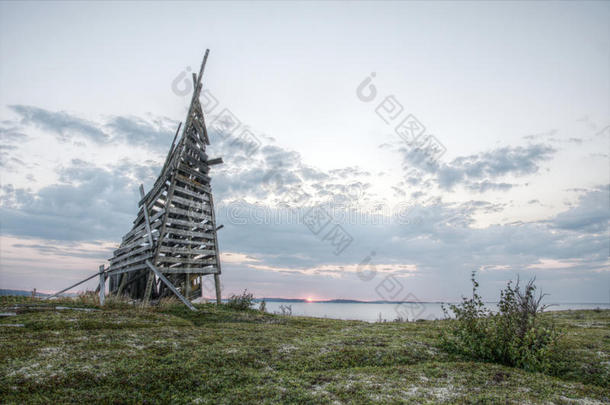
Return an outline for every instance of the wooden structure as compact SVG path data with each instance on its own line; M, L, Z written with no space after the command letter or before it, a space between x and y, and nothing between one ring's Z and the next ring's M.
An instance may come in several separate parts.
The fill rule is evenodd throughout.
M120 246L115 251L106 270L100 269L101 287L108 276L110 294L125 295L145 302L174 294L190 306L189 300L203 295L203 277L210 274L214 277L217 303L221 298L219 275L221 271L214 207L209 174L210 166L222 163L222 158L208 159L205 146L210 144L205 122L204 112L199 100L202 84L202 78L209 51L206 50L198 75L193 73L193 95L184 125L179 125L170 149L158 178L148 193L140 186L139 212L130 231L123 236ZM176 142L182 126L182 133Z

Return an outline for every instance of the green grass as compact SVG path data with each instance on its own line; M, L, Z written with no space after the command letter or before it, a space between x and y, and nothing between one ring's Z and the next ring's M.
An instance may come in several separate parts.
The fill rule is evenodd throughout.
M180 305L167 304L160 308L141 309L125 303L113 303L110 308L96 311L54 310L55 305L76 305L71 301L49 302L4 296L0 301L0 313L17 304L21 306L17 316L0 318L0 324L23 324L23 327L0 327L0 403L268 403L516 403L594 404L609 402L610 311L570 311L549 313L564 330L560 366L552 376L493 364L476 362L443 352L439 347L439 332L447 321L431 321L412 323L371 323L273 315L252 311L237 311L209 304L197 306L200 311L192 312ZM26 305L38 307L27 310Z

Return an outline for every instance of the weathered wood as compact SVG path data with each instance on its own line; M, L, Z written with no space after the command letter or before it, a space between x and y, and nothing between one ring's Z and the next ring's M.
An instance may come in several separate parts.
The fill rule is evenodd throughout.
M218 269L219 273L221 272L221 268L219 251L218 246L217 232L218 228L213 230L213 234L214 246L216 247L215 251ZM213 198L211 194L210 196L210 201L212 220L212 224L216 224L214 207ZM217 290L217 298L220 303L220 288L218 283Z
M99 294L100 306L103 306L105 303L105 278L106 276L104 272L104 265L100 265L99 270Z
M182 182L202 191L202 192L211 193L211 191L210 187L206 185L194 180L180 174L176 174L176 179Z
M117 296L121 296L123 291L125 287L128 283L128 278L127 274L123 274L121 275L120 276L120 283L116 293Z
M118 263L129 258L130 257L134 255L136 255L146 251L152 250L152 246L144 246L139 248L126 251L122 254L114 257L110 259L110 263L113 264Z
M169 207L169 209L168 210L170 214L175 214L182 215L188 218L192 218L204 220L210 220L212 219L211 215L206 214L204 213L200 213L193 210L186 210L174 207Z
M217 276L220 272L220 266L214 209L210 184L210 166L222 163L222 158L209 159L205 149L209 142L204 111L199 100L202 84L202 77L209 50L205 53L199 75L193 75L194 88L190 105L184 123L178 126L159 176L147 194L140 185L139 210L133 223L132 229L123 236L121 244L114 252L104 276L111 276L111 292L124 293L132 298L143 300L144 304L152 297L163 297L170 293L184 294L186 298L203 290L203 279L197 284L194 280L210 274ZM220 299L220 284L217 288L217 299Z
M194 231L189 231L173 229L170 229L166 231L169 234L173 234L182 236L199 237L209 239L214 239L213 235L209 233L198 232Z
M161 172L162 174L165 170L176 145L176 140L182 125L182 122L180 122L173 139L172 142L170 149L166 157L166 159L162 168Z
M192 249L186 248L172 247L164 246L160 246L160 252L165 253L169 253L173 255L178 254L204 255L206 256L215 255L215 249L213 250Z
M178 170L183 172L189 175L194 177L199 181L205 183L209 183L211 179L210 177L200 172L194 170L187 166L183 164L178 165Z
M207 161L207 165L210 166L216 165L218 164L222 164L224 163L222 157L217 158L210 159Z
M173 293L188 307L193 311L197 311L191 303L187 300L163 274L147 259L146 265L154 272L156 276L160 278Z
M152 258L152 252L149 251L148 253L141 255L137 256L139 255L132 256L132 258L130 259L111 264L110 269L111 271L123 268L130 265L141 262L148 259Z
M220 268L218 268L218 273L214 273L214 277L216 296L216 301L217 305L221 305L221 290L219 274L220 274ZM219 267L220 263L218 263Z
M99 272L93 275L86 278L52 295L45 298L46 299L54 298L55 297L65 292L94 278L99 275Z
M213 228L214 227L207 222L201 222L191 221L173 218L169 218L168 221L168 226L172 226L177 225L185 226L191 228L195 228L207 230L212 230Z
M203 202L181 197L174 195L172 199L172 203L177 203L186 206L190 208L191 207L198 208L198 209L210 211L210 207L208 202Z
M206 202L210 200L207 194L198 193L194 191L186 189L187 188L177 185L176 184L174 193L181 193L201 200Z
M145 229L145 225L146 224L142 223L131 229L128 233L123 236L122 241L124 242L126 241L140 231L144 230ZM155 224L160 217L166 212L163 208L162 210L154 214L151 218L152 223L152 227L155 228Z
M112 269L112 266L108 272L110 274L116 275L133 272L133 271L137 271L148 268L145 263L143 263L119 269Z
M201 241L197 240L182 239L165 237L162 241L162 243L188 244L191 245L204 245L208 247L214 247L213 241L210 239L202 240ZM210 237L211 238L211 234Z
M150 244L150 246L154 246L154 243L151 232L150 222L148 212L148 208L144 205L143 209L145 220L145 226L147 231ZM145 196L143 184L140 184L139 191L140 189L140 195L142 199Z
M159 256L158 259L158 263L173 263L171 264L179 263L184 265L188 264L211 265L217 264L215 258L201 258L193 259L185 257L160 256Z
M193 267L189 268L183 267L172 267L174 268L166 267L158 267L159 271L161 271L165 274L199 274L204 275L215 274L219 273L216 267L210 266L209 268L201 267Z

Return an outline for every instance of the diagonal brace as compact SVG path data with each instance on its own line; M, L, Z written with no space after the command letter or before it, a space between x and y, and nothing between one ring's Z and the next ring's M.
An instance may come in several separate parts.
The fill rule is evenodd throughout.
M193 311L198 311L175 287L152 263L148 260L144 261L148 267L155 273L158 278L162 280L171 291L190 309Z

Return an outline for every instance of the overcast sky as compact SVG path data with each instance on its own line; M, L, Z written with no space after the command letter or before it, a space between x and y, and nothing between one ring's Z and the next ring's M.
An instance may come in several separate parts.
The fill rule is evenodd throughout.
M0 2L0 288L56 290L89 275L108 259L137 214L138 184L150 188L160 170L178 123L184 119L190 98L190 74L197 70L206 47L210 49L202 97L212 138L209 156L222 156L226 164L211 170L218 221L226 226L219 233L225 295L247 288L257 296L319 298L454 300L469 292L469 273L477 270L486 299L497 299L499 287L512 277L533 277L554 302L608 302L610 298L610 2L300 3L170 3ZM217 125L228 113L240 123L234 129ZM314 226L308 220L314 213L324 220Z

